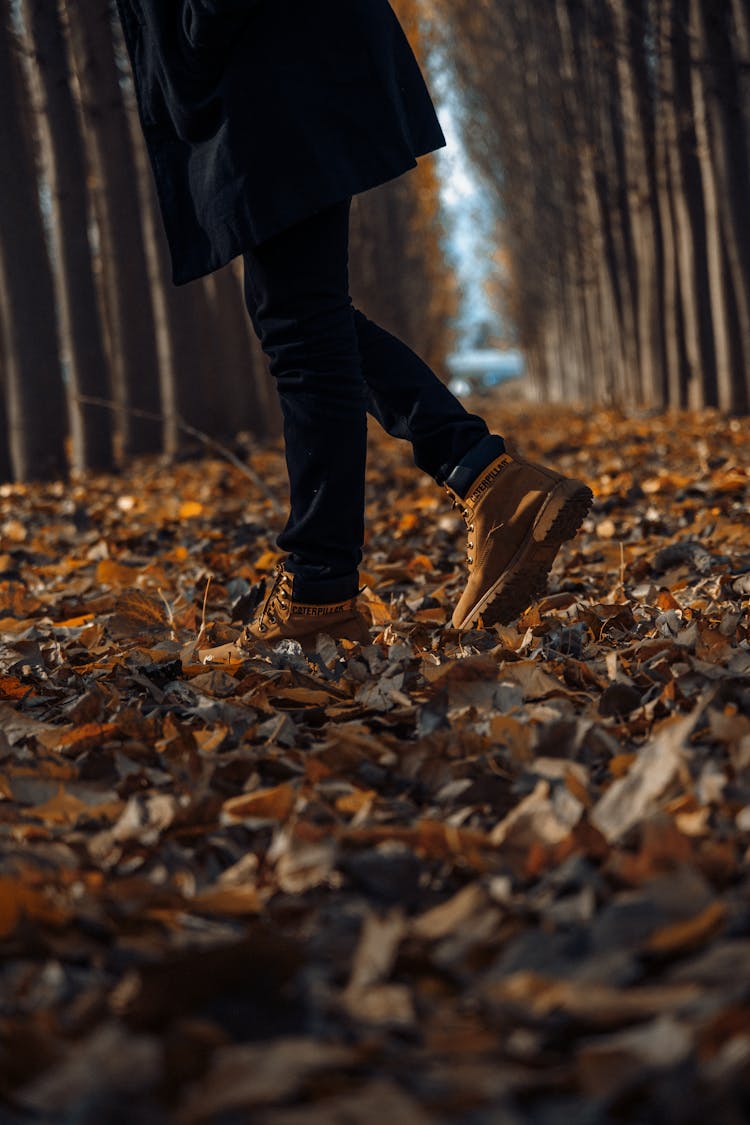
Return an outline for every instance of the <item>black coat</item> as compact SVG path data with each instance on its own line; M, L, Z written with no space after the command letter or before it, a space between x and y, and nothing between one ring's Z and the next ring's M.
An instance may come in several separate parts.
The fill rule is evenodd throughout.
M419 67L388 0L116 0L132 66L139 110L171 254L174 283L179 285L217 269L238 254L323 207L383 183L414 167L418 156L442 147L445 141Z

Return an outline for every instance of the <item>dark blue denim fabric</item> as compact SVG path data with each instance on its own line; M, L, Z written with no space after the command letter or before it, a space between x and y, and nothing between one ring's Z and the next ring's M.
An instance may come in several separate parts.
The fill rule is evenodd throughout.
M290 516L277 544L287 553L286 568L295 575L295 596L305 601L332 602L355 594L364 536L365 471L368 411L391 435L411 441L416 464L441 484L490 432L482 418L469 414L431 369L404 344L353 308L349 293L348 246L350 199L321 211L244 253L246 305L276 381L283 413L287 465L290 484Z

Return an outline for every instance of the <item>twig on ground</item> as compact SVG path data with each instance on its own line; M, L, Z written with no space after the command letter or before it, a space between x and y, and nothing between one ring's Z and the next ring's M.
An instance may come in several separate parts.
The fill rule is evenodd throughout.
M204 595L202 609L201 624L199 632L195 643L198 644L202 638L206 627L206 615L208 595L212 579L212 575L208 573Z
M275 514L281 514L282 508L272 491L268 488L259 475L246 463L241 460L230 450L220 442L187 423L178 414L175 418L175 426L182 432L193 437L207 447L214 450L227 460L245 476L247 477L270 504ZM115 412L122 411L136 417L155 422L164 423L167 419L161 414L132 407L123 406L113 401L93 396L78 395L75 400L84 405L98 406Z
M173 608L162 591L161 587L158 587L158 593L165 607L172 637L175 641L177 638L177 634Z

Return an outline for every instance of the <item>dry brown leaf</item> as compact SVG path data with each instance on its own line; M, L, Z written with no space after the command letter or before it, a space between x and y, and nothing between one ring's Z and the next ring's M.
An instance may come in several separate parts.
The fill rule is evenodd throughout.
M270 819L282 821L287 819L293 810L297 799L297 791L290 785L284 784L276 787L260 790L229 799L223 805L223 814L230 820L242 820L250 818Z
M60 785L56 794L46 802L26 809L27 814L52 825L63 825L70 826L75 825L80 817L85 814L91 815L92 807L66 791L64 786Z
M138 574L138 570L132 566L124 564L112 559L103 559L97 565L95 578L98 584L120 588L132 586Z
M711 904L697 916L688 920L675 922L654 932L649 939L646 948L650 952L662 954L674 954L683 953L698 948L713 936L722 926L726 918L727 912L725 904L720 901Z
M549 783L543 780L538 782L533 792L521 801L493 830L490 836L491 841L495 846L508 845L518 848L528 848L535 844L556 845L566 838L580 820L585 807L567 789L559 788L553 793Z
M26 885L18 878L0 876L0 938L10 937L15 931L20 921L25 917L43 924L60 925L69 919L69 912L59 900L55 901L45 895L42 888Z
M336 809L343 814L350 815L354 815L369 807L378 796L377 790L365 790L355 789L352 793L343 795L336 800Z
M115 611L109 623L109 629L115 636L138 637L164 632L168 627L165 604L140 590L131 589L119 596L116 602Z
M631 827L650 812L676 776L685 759L688 739L698 719L698 712L694 711L686 716L673 718L664 723L657 733L638 753L634 763L625 775L613 783L591 812L591 821L610 842L620 838Z
M478 883L470 883L450 899L431 909L415 919L412 925L412 932L416 937L428 940L438 940L460 930L461 926L477 913L487 908L489 900L485 891Z
M18 677L9 675L0 676L0 699L8 699L17 700L32 696L36 694L32 685L22 682Z
M355 1065L358 1057L354 1048L316 1042L310 1039L279 1039L267 1045L243 1045L222 1047L215 1054L212 1066L205 1080L186 1100L177 1116L178 1125L198 1125L234 1111L247 1111L279 1101L285 1101L300 1091L310 1079L325 1072L336 1073L345 1067Z
M230 887L214 887L201 892L192 898L189 904L191 908L202 913L235 916L254 915L258 914L263 910L264 900L255 886L232 886Z

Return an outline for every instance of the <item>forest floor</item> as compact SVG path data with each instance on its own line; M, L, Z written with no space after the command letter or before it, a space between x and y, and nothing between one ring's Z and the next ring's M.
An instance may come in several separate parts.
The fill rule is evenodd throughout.
M320 637L313 657L290 643L221 669L200 663L201 646L222 641L251 611L262 575L274 564L279 515L237 468L222 460L139 464L133 473L66 486L0 487L0 1119L3 1123L365 1125L465 1122L469 1125L596 1125L610 1121L741 1124L750 1114L750 428L715 416L624 416L493 405L492 422L537 455L590 482L597 496L591 517L556 562L547 596L510 627L459 635L446 625L463 581L464 533L443 492L416 473L404 447L373 434L365 574L373 640L365 647ZM277 448L252 453L252 467L283 497L283 461Z

